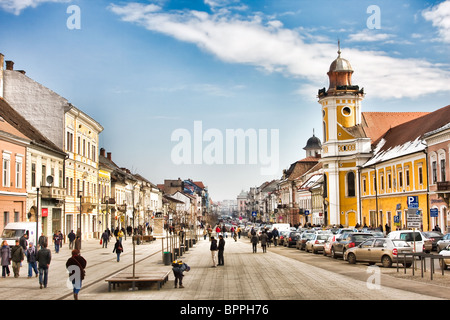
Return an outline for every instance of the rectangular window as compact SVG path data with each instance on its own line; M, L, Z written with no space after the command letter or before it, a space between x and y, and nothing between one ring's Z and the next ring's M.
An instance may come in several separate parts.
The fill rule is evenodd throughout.
M10 187L10 160L8 159L3 159L3 168L2 173L3 177L2 182L3 187Z
M399 174L398 180L399 184L399 188L402 188L403 186L403 174L400 170L398 174Z
M440 163L441 177L441 181L446 181L445 166L445 159L441 159Z
M422 167L420 167L418 168L418 172L419 178L418 176L419 181L419 185L423 185L423 172Z
M22 162L16 162L16 182L15 184L18 189L22 188Z
M391 175L389 172L387 177L388 181L387 179L388 186L388 189L391 189L392 187Z
M34 163L32 163L31 168L31 185L32 187L36 187L36 164Z
M405 170L405 174L406 186L409 187L410 185L410 179L409 170Z
M46 185L46 165L42 165L42 170L41 185L42 186Z
M436 184L437 180L437 165L436 161L433 161L432 164L432 183L435 184Z

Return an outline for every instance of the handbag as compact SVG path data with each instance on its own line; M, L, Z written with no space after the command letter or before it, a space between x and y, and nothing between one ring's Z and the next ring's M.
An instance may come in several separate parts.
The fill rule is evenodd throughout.
M102 237L100 240L100 245L102 245Z

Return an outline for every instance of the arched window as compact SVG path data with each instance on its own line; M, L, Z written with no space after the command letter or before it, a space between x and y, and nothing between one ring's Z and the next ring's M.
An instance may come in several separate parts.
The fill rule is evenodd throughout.
M349 171L347 175L347 196L349 197L353 197L356 195L355 192L355 175L353 171Z

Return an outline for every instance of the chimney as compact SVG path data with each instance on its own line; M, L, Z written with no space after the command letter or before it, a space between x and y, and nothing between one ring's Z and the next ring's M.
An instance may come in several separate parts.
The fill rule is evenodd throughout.
M100 155L104 157L105 157L105 150L106 149L102 148L100 150Z
M107 159L111 161L112 161L111 152L108 152L107 155Z
M10 60L6 61L6 70L10 70L10 71L14 70L14 62Z

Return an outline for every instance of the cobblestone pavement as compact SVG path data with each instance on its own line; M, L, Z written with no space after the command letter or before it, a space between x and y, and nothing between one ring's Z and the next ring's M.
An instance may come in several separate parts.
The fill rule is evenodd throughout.
M81 300L271 300L431 300L450 297L449 288L395 277L381 272L379 281L372 275L367 273L367 267L342 265L335 270L320 267L297 259L304 253L292 248L268 248L267 253L262 253L260 246L257 253L252 253L251 245L246 237L237 241L227 238L225 249L225 265L213 268L209 248L210 241L201 239L183 255L182 260L191 266L191 272L185 272L183 289L173 287L174 276L170 274L169 281L159 290L155 287L132 291L126 286L108 293L108 286L104 279L120 270L131 273L132 247L130 239L124 242L124 251L120 262L116 262L115 256L112 252L112 244L107 249L100 246L96 240L86 241L83 245L82 254L88 262L86 275L80 295ZM71 289L66 285L67 277L65 262L71 253L66 244L58 255L53 252L53 260L50 267L48 288L40 289L37 278L27 279L27 263L22 268L20 278L11 277L0 280L0 299L51 300L72 300ZM135 246L136 273L144 273L148 270L171 270L171 266L163 265L160 239L152 243ZM322 263L327 263L326 257L309 254L314 259L323 259ZM389 272L397 271L393 267Z

